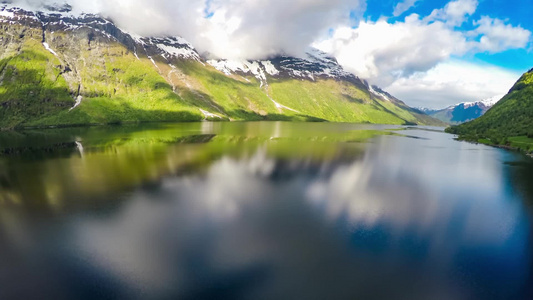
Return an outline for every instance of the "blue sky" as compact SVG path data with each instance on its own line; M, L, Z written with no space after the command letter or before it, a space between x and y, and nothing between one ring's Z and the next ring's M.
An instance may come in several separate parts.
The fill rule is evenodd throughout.
M314 45L327 52L333 53L342 65L347 69L392 93L412 106L439 108L462 102L475 101L504 95L522 74L533 67L533 0L387 0L383 1L369 0L362 3L359 11L352 12L352 25L340 26L332 30L329 37Z
M511 24L533 31L533 0L480 0L476 11L472 16L473 19L478 19L484 16L506 20ZM414 6L399 16L394 18L393 14L394 8L400 1L396 0L387 0L383 1L375 0L368 0L364 18L369 20L376 21L383 17L389 18L389 22L402 21L409 15L413 13L425 16L430 14L434 10L445 6L450 1L446 0L421 0ZM533 67L533 50L531 44L529 49L513 49L498 53L489 53L483 52L464 58L475 63L480 63L484 62L523 73ZM472 23L466 23L456 30L470 30L474 27Z

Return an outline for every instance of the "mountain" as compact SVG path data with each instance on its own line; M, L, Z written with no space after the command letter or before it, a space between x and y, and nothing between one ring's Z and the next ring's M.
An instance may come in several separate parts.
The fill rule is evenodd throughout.
M304 58L282 56L260 61L234 61L205 59L191 44L181 37L141 37L120 29L111 21L96 15L74 14L69 6L46 7L37 12L4 3L0 7L0 128L37 127L163 121L241 120L319 120L344 122L399 124L437 124L437 121L409 107L399 100L370 85L353 74L344 71L335 59L315 49L310 49Z
M507 95L483 116L471 122L456 126L447 129L447 132L459 135L461 139L472 141L521 149L527 151L533 151L533 68L530 71L524 74L512 88Z
M483 115L491 108L501 99L503 98L503 95L499 95L494 97L479 101L475 102L466 102L457 104L443 109L439 109L419 108L418 109L426 114L444 122L450 124L456 125L471 121L477 119Z

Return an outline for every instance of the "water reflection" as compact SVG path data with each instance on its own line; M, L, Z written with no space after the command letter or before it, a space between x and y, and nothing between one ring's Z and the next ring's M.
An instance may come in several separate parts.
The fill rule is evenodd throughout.
M444 133L420 130L388 131L383 127L337 124L246 123L239 124L201 123L143 129L79 129L65 134L66 140L81 143L83 152L77 144L68 155L56 149L38 157L22 152L1 158L0 225L0 284L8 288L0 290L0 298L33 298L37 295L62 299L114 298L119 299L390 299L528 299L531 281L530 214L523 205L528 196L521 187L528 182L513 164L528 164L520 155L496 149L456 142Z

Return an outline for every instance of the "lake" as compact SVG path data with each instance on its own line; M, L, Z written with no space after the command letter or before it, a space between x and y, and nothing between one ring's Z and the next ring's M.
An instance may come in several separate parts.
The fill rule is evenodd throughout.
M205 123L197 123L34 130L0 133L0 299L533 299L532 250L533 160L522 154L458 141L439 128L317 123L252 122L248 123Z

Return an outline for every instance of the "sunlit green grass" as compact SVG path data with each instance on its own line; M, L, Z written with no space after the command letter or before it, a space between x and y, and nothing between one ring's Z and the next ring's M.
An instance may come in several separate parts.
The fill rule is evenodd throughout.
M526 136L523 136L519 137L512 137L508 139L510 143L511 146L514 147L526 150L527 151L533 151L533 138L530 138Z
M0 128L9 128L95 125L155 122L175 122L208 120L215 121L250 121L271 120L294 121L320 121L389 124L399 124L431 122L393 103L372 98L367 90L345 81L327 80L268 79L268 86L260 87L261 83L252 76L243 77L239 75L226 76L212 67L195 61L175 60L170 61L157 55L153 62L146 56L140 55L140 59L116 41L91 42L90 48L85 44L89 41L80 40L64 32L56 32L50 41L51 45L59 54L59 58L44 48L37 30L35 35L29 35L21 39L21 48L4 55L5 59L0 61ZM82 104L71 110L79 93L82 98ZM286 107L277 107L276 102Z

